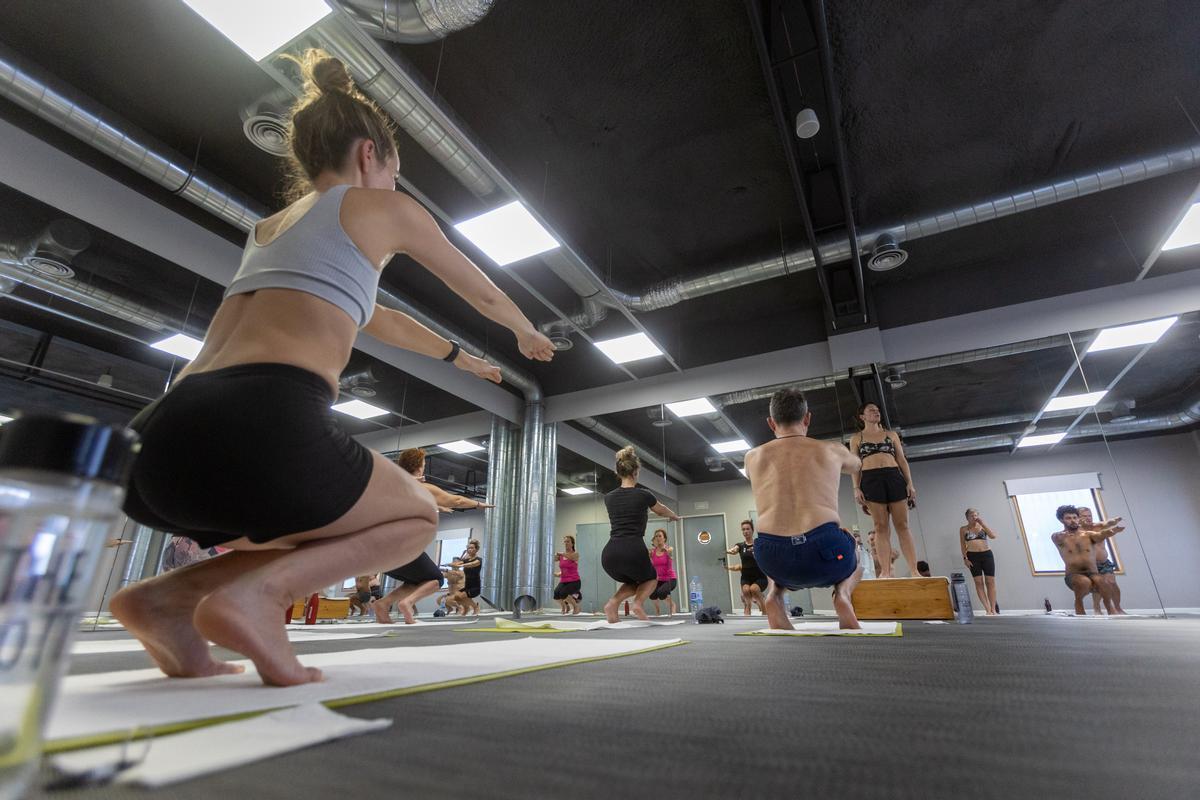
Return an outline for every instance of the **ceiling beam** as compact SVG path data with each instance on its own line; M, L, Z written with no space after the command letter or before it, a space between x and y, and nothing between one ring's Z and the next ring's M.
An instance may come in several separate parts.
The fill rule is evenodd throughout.
M7 121L0 120L0 150L6 157L0 160L0 181L25 194L224 286L228 285L240 265L242 248L50 145ZM523 403L516 395L443 362L396 348L360 334L354 346L405 372L515 423L522 419Z
M434 421L356 435L355 439L365 446L380 452L389 452L438 444L489 435L491 430L492 415L484 411L478 411Z
M557 444L609 470L615 463L616 449L593 438L568 425L557 425ZM678 485L647 469L639 472L639 483L654 492L662 494L674 500L678 497Z

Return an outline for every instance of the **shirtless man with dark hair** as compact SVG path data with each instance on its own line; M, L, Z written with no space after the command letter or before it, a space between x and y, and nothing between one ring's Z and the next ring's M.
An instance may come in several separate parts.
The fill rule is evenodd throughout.
M1082 527L1078 507L1067 505L1057 508L1056 515L1064 527L1062 531L1052 534L1051 539L1057 547L1065 565L1064 582L1075 594L1075 614L1081 616L1086 615L1082 600L1092 591L1098 591L1107 602L1109 595L1109 586L1101 579L1095 559L1094 545L1124 530L1118 524L1120 518L1107 521L1093 531Z
M764 608L772 629L793 629L782 595L788 590L833 586L833 603L842 629L861 629L850 598L862 575L862 566L858 563L856 542L851 535L841 529L838 511L838 492L841 474L858 475L862 462L839 443L818 441L806 436L811 417L803 392L792 388L780 390L771 398L768 424L776 438L746 454L745 463L758 511L759 532L754 545L754 556L762 572L773 581Z
M1108 597L1104 597L1098 592L1092 592L1094 612L1098 616L1101 612L1101 604L1102 600L1109 615L1126 615L1120 604L1121 593L1115 577L1117 566L1112 557L1107 540L1100 540L1093 545L1095 558L1102 581L1108 584L1110 591ZM1093 519L1092 510L1086 507L1079 507L1080 527L1087 530L1103 529L1106 525L1112 527L1107 520L1097 524ZM1120 522L1119 518L1112 522Z

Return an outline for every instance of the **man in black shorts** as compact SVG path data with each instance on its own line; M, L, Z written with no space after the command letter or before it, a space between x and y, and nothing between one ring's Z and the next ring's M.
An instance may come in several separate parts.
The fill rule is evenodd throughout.
M1114 526L1090 531L1081 527L1078 508L1069 504L1057 508L1056 515L1064 527L1062 531L1052 534L1051 538L1058 549L1065 566L1064 582L1075 594L1075 614L1079 616L1087 615L1082 600L1092 591L1098 591L1104 599L1109 599L1109 588L1101 579L1095 558L1093 545L1122 531L1124 527Z

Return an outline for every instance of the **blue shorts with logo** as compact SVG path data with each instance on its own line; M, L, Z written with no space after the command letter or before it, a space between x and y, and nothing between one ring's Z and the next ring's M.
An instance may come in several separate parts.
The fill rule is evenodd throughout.
M828 522L801 535L793 536L779 536L759 531L755 541L754 556L761 570L783 588L791 590L833 586L852 576L858 566L855 540L834 522Z

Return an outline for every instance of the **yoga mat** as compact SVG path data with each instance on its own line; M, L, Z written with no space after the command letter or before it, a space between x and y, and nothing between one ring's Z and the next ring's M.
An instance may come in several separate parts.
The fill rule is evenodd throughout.
M417 621L411 624L402 622L385 624L370 622L360 626L356 623L346 623L306 625L302 623L291 623L287 625L288 631L314 631L327 632L335 636L356 635L361 635L361 631L377 629L382 633L391 630L421 628L448 628L460 625L474 624L480 620L476 618L467 618L454 621L441 622Z
M739 632L733 635L744 636L887 636L898 637L902 636L902 625L898 622L861 622L862 628L857 630L843 630L839 628L837 622L823 622L819 623L802 623L793 631L772 629L768 628L753 631Z
M592 622L580 622L565 620L520 621L498 618L494 627L488 627L469 629L460 629L459 632L472 633L528 633L537 634L605 630L621 630L685 624L688 620L659 621L648 621L634 620L611 623L606 621Z
M144 651L142 644L135 639L109 639L111 640L76 641L72 648L72 655L86 655ZM385 635L388 631L382 630L377 634L366 633L332 632L316 631L312 632L302 631L289 631L289 640L293 642L309 642L325 640L348 640L368 638Z
M251 662L245 661L246 673L183 680L166 678L157 668L70 676L64 679L46 733L46 751L53 752L119 742L132 735L161 735L304 703L320 702L332 707L439 689L571 664L635 654L685 644L681 639L653 642L612 639L578 639L551 640L523 639L421 647L392 647L303 655L302 664L324 670L325 681L284 688L263 686Z
M1084 615L1078 615L1068 612L1052 612L1043 616L1054 618L1078 620L1098 620L1102 619L1115 620L1126 619L1149 618L1156 615L1130 614L1120 615L1098 615L1091 613Z
M236 721L142 742L93 748L53 757L52 764L61 772L77 775L118 763L123 756L132 759L145 755L139 764L117 774L115 783L161 787L240 766L324 742L379 730L391 726L392 719L362 720L341 715L316 702Z

